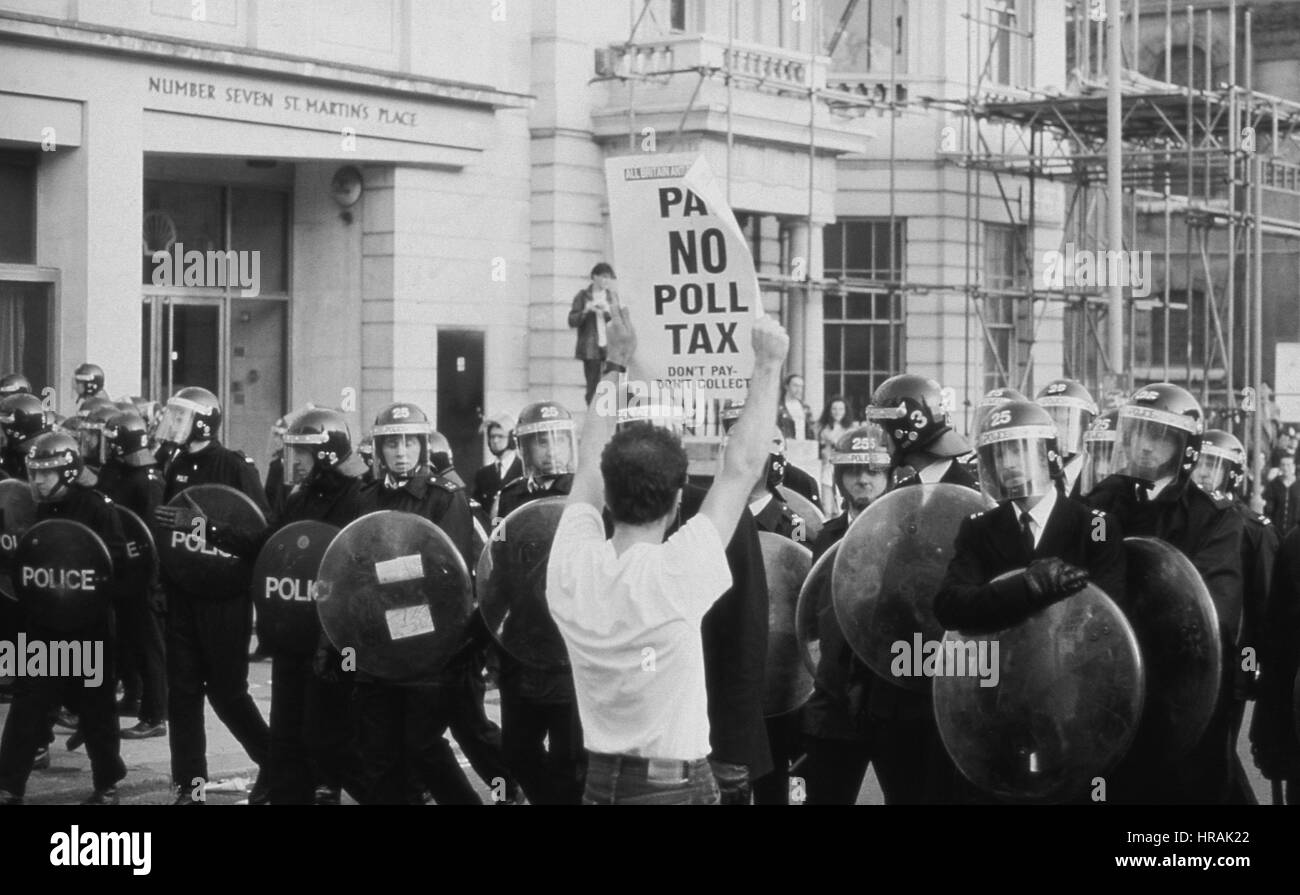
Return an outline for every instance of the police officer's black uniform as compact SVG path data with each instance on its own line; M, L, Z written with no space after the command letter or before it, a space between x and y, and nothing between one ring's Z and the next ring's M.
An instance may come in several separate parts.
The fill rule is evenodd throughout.
M1180 387L1162 383L1139 390L1119 412L1119 439L1123 443L1127 427L1144 425L1142 414L1160 413L1162 419L1183 421L1179 426L1189 433L1184 454L1176 458L1171 480L1155 498L1141 480L1117 473L1103 480L1086 498L1089 505L1117 516L1126 536L1155 537L1182 551L1200 574L1217 609L1224 673L1209 726L1189 754L1172 762L1167 756L1146 754L1140 749L1131 750L1116 770L1108 794L1112 801L1171 804L1226 803L1240 780L1232 719L1234 676L1230 667L1239 663L1236 646L1242 611L1242 519L1230 506L1222 505L1191 482L1190 476L1199 447L1201 410L1193 397Z
M179 788L179 804L190 804L198 786L207 779L204 697L250 757L263 771L249 801L259 801L267 795L265 770L269 763L270 730L248 691L249 647L252 631L252 599L247 591L229 594L225 599L211 599L191 593L164 573L163 580L167 598L167 652L170 729L173 785ZM210 422L208 444L196 453L182 449L173 455L164 472L166 503L185 489L202 483L232 486L249 497L265 515L270 511L253 460L221 444L215 437L216 422ZM211 408L217 408L216 398L200 389L187 388L178 392L178 398L201 392ZM212 419L219 420L219 408Z
M515 659L502 649L497 649L502 720L502 747L507 764L531 804L580 804L585 780L586 756L571 669L545 669L534 667ZM506 483L497 495L496 516L502 520L520 506L540 498L567 495L572 487L573 474L562 474L542 482L522 476Z
M22 800L36 751L47 743L50 713L61 704L78 712L92 769L95 792L91 802L105 803L117 799L112 789L127 773L120 756L120 741L114 690L116 641L114 613L110 602L102 616L77 631L55 630L24 620L28 642L78 641L103 643L102 678L100 686L86 687L84 678L50 677L20 677L0 745L0 801ZM124 538L120 522L108 497L76 483L66 485L66 496L57 501L38 503L37 520L63 519L84 524L102 538L116 564L124 555ZM76 444L65 435L51 434L48 438L69 444Z
M462 772L443 735L447 729L473 717L465 702L469 689L465 677L472 673L477 647L468 642L433 681L384 682L358 671L354 690L364 790L368 801L384 804L411 802L411 783L427 787L438 804L478 804L482 802ZM459 549L469 567L472 556L472 517L464 490L445 477L421 475L399 483L387 477L363 489L360 499L360 515L387 509L412 513L433 521ZM486 780L508 779L504 761L498 754L467 756Z
M160 725L168 719L165 641L165 605L159 582L152 582L146 592L132 593L124 587L119 589L117 605L120 640L120 674L124 683L123 704L138 703L137 717L141 729ZM153 511L162 501L165 488L162 476L148 451L140 450L127 457L113 457L107 460L100 472L97 489L136 514L147 524L153 517Z
M781 715L764 718L773 770L753 781L754 803L761 804L787 805L790 801L789 768L802 752L802 712L798 709ZM769 498L753 517L757 530L773 533L792 540L798 540L804 533L804 520L794 513L776 491L769 491ZM784 482L789 486L791 466L783 466Z

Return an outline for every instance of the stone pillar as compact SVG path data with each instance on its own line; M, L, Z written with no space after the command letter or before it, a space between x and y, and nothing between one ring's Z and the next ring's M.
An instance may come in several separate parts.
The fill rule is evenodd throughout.
M822 223L814 222L810 227L806 218L788 221L790 255L788 272L803 284L794 288L791 294L791 316L799 319L798 331L792 330L791 372L800 372L805 378L805 401L813 410L815 416L820 414L823 405L824 363L823 300L819 282L823 276ZM799 350L795 353L796 337Z

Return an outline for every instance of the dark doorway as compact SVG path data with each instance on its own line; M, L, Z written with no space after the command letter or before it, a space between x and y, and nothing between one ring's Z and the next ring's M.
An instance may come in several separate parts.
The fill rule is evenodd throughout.
M484 332L475 330L440 330L437 337L438 417L436 423L437 429L450 441L455 467L467 484L472 484L474 474L483 461L483 444L478 432L483 413L484 389Z

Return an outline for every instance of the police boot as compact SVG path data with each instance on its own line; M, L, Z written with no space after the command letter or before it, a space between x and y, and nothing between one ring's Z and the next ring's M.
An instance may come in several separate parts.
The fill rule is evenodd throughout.
M248 801L248 805L270 805L270 789L268 775L265 770L259 770L258 776L249 792Z
M32 770L47 770L50 766L50 753L48 747L42 747L37 750L33 759Z
M24 800L22 796L19 796L5 790L0 790L0 806L13 806L22 805Z
M80 803L82 806L103 805L116 805L120 804L119 794L116 786L114 785L100 789L96 789L89 798Z
M203 805L205 802L199 799L194 799L192 788L182 787L176 787L172 790L176 798L171 804L175 806Z
M341 805L341 787L326 785L321 785L316 788L314 796L314 805L325 805L336 806Z

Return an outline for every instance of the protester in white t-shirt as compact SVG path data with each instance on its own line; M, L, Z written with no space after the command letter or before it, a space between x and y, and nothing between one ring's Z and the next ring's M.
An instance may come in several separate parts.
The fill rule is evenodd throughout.
M730 435L718 473L698 513L665 542L664 534L676 515L688 464L680 439L671 431L645 423L615 428L614 414L601 411L619 402L597 400L590 405L584 425L580 465L551 549L547 573L547 602L567 646L589 761L584 802L591 804L717 804L718 792L707 759L710 747L700 621L732 582L725 552L753 486L765 468L788 336L776 321L764 317L753 324L755 366L745 407ZM630 367L635 378L635 339L626 309L618 309L608 327L609 361L600 389L619 389L618 367ZM607 541L601 511L608 507L615 532Z

